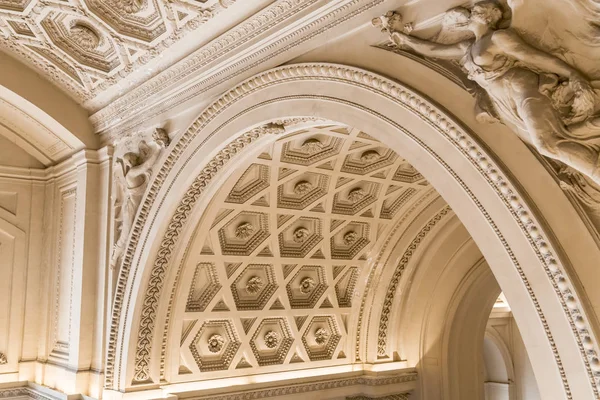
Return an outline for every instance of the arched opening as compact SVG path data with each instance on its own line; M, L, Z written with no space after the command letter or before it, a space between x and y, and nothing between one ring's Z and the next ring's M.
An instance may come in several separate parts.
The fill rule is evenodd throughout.
M491 336L486 334L483 345L484 371L484 391L486 400L511 400L510 386L512 380L509 376L508 372L510 359L506 360L503 355L500 349L500 344L494 340Z
M297 124L322 125L324 121L338 121L371 135L409 161L436 189L450 206L483 255L493 274L481 274L481 279L496 279L514 308L514 315L522 331L536 375L547 379L542 394L554 398L588 398L597 390L592 371L594 354L583 351L579 346L584 330L575 327L575 319L585 327L585 295L571 283L555 247L559 244L536 220L536 213L511 177L505 174L488 151L471 138L471 134L422 97L394 82L359 70L336 65L301 65L280 68L255 78L226 94L205 111L189 130L180 137L157 175L136 222L122 269L114 308L112 333L108 346L107 389L156 388L163 377L162 344L170 324L170 298L179 263L196 225L213 196L235 169L230 167L248 161L256 151L274 141L284 125L293 132ZM377 364L382 360L393 362L393 346L385 345L381 354L371 325L359 332L353 362ZM372 312L385 302L385 292L374 289L364 293L365 308ZM188 189L183 193L173 193L174 182ZM211 161L198 165L198 152ZM495 299L489 294L488 314ZM593 349L596 340L588 336ZM439 382L450 389L453 385ZM374 279L381 279L380 270ZM591 327L584 331L591 336Z

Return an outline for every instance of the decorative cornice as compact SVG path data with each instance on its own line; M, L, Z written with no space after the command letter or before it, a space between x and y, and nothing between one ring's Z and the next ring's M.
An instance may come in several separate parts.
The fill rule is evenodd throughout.
M418 377L417 372L410 372L399 375L376 377L362 376L316 382L312 382L301 384L293 384L267 389L246 391L239 393L220 395L210 395L190 398L194 400L243 400L271 398L278 396L284 396L294 394L306 393L356 386L364 386L369 387L389 385L396 385L404 383L417 381ZM388 397L383 398L388 400Z
M354 396L346 397L346 400L409 400L410 394L410 392L406 392L404 393L396 394L384 396L376 397L362 396L364 395L358 396Z
M202 65L210 63L224 54L219 53L212 58L213 48L221 51L223 45L229 49L230 36L226 34L223 38L217 39L209 50L189 57L137 89L132 91L122 98L91 116L90 120L96 132L109 135L105 140L114 140L116 136L141 124L151 115L159 115L213 88L266 63L270 60L310 40L350 19L359 15L384 2L386 0L373 0L361 6L362 0L353 0L343 3L337 8L299 27L285 36L274 35L269 43L262 46L242 59L235 58L232 62L224 64L219 71L214 71L208 76L197 79L195 84L189 85L193 77L187 73L194 64ZM254 24L259 27L261 32L268 30L283 19L275 19L264 28L258 19ZM176 91L171 84L175 80L186 83L185 89ZM235 32L234 37L244 36L245 24ZM295 3L299 3L299 0L287 0L280 5L288 3L288 7ZM267 20L280 15L271 13L262 17ZM231 48L232 54L238 54L239 47L235 46ZM165 99L166 85L170 88L168 92L173 94ZM305 6L300 9L294 10L290 17L301 11ZM249 36L261 34L257 31L251 31Z
M180 156L203 127L239 100L267 87L290 81L311 79L344 83L361 88L394 102L418 116L452 144L479 172L503 202L530 243L554 288L557 298L561 303L581 350L581 356L587 369L590 382L597 396L600 382L600 368L595 340L576 291L540 224L528 208L526 202L495 161L488 155L486 150L470 137L468 133L421 96L393 81L356 68L323 63L289 65L262 73L235 87L209 106L180 138L154 180L144 202L143 210L149 210L157 196L158 190ZM534 292L512 249L487 211L463 180L443 159L413 134L394 122L385 120L416 142L433 156L454 178L483 214L503 245L528 292L543 325L568 397L572 398L564 368L548 323ZM127 282L130 278L132 256L140 238L141 230L148 217L148 211L139 214L129 244L119 279L108 347L107 372L107 387L113 384L117 337ZM136 375L147 373L149 355L148 350L140 347L138 342L138 362L142 362L140 369L136 368ZM356 107L381 118L381 114L344 100L328 98L330 100ZM207 184L205 179L192 185L191 192L202 190ZM175 237L164 237L167 247L172 249ZM189 213L190 204L182 204L181 217ZM143 321L140 329L152 331L154 327ZM212 168L219 169L226 160L219 160ZM177 236L181 228L180 218L173 234ZM153 274L158 286L162 289L162 279ZM242 141L234 149L235 153L246 145ZM153 335L149 333L138 337L144 340ZM321 96L305 96L317 100ZM227 160L233 155L228 152Z
M238 54L240 48L268 30L287 19L292 18L300 12L321 0L285 0L271 6L251 17L243 23L228 31L151 79L129 92L121 98L114 101L91 116L90 120L97 131L101 131L109 127L115 117L124 113L132 112L132 107L143 108L147 104L153 104L155 96L168 86L189 82L190 77L198 72L211 63L228 54Z
M61 398L50 395L34 389L34 388L27 386L23 386L21 387L17 387L5 389L0 389L0 399L4 399L25 398L36 400L62 400Z

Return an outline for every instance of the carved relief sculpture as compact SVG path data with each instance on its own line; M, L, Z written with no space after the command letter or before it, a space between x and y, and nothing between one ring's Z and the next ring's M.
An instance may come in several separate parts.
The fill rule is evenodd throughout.
M257 276L252 276L247 282L245 287L246 291L250 294L257 294L264 285L263 282L261 278Z
M274 348L278 345L279 341L279 335L277 332L273 331L269 331L265 334L264 339L265 345L269 348Z
M322 328L318 328L315 333L315 340L317 344L322 345L326 344L327 341L329 337L329 333L326 329Z
M225 342L225 340L221 335L217 334L212 334L208 340L208 347L209 351L213 353L217 353L221 351Z
M596 183L600 183L600 119L598 113L598 96L589 80L577 69L560 59L531 45L513 27L507 26L503 6L493 1L487 0L475 3L471 10L460 7L449 10L444 19L452 24L443 28L462 32L461 40L448 44L421 39L410 35L412 31L411 24L403 24L401 14L391 12L373 20L373 24L389 34L391 40L396 46L409 49L428 57L458 61L471 80L484 90L488 99L478 99L480 107L487 112L479 115L491 119L498 119L513 130L524 142L532 146L542 155L561 162L588 176ZM436 38L445 36L443 31Z
M306 277L301 280L300 285L300 292L304 294L306 294L312 292L316 286L316 282L311 278L310 277Z
M7 358L4 353L0 352L0 365L3 365L8 363Z
M117 159L114 175L115 193L114 204L115 226L115 242L111 258L111 267L115 268L120 263L122 254L137 211L153 172L153 168L163 151L171 143L165 130L159 128L154 131L151 143L140 141L138 153L130 152L124 154L122 158Z

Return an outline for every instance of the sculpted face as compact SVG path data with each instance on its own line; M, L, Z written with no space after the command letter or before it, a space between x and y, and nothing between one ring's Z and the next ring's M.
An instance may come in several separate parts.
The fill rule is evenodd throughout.
M495 3L491 1L481 1L483 2L476 3L471 11L471 22L477 24L486 25L490 28L495 29L502 18L503 13L501 8Z
M123 161L126 168L128 169L138 164L138 158L134 153L131 152L127 153L123 156Z

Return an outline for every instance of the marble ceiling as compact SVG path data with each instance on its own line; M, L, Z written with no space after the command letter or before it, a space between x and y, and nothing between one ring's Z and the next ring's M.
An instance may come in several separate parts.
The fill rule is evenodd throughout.
M82 104L100 96L105 98L101 102L106 103L173 64L219 34L274 1L272 0L241 1L235 0L0 0L0 49L14 55L43 74Z

